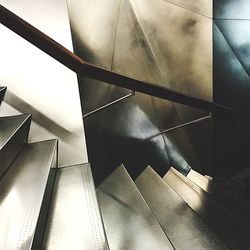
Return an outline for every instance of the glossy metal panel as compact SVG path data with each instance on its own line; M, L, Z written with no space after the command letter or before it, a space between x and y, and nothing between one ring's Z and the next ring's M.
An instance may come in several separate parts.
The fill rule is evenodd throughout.
M187 168L183 166L188 166L188 170L190 170L190 166L197 171L209 174L213 173L213 145L214 141L213 136L213 120L205 120L201 122L172 131L168 132L164 135L167 146L168 152L171 159L172 166L179 170L181 172L186 173L189 171L181 171Z
M144 139L159 132L159 123L156 116L151 97L136 92L136 95L116 104L109 108L100 112L94 116L85 119L86 131L89 153L94 175L98 183L116 168L121 162L126 162L129 169L133 176L138 175L145 165L147 161L156 159L156 157L148 157L144 159L138 155L146 152L150 152L148 156L157 154L156 146L154 147L151 142L142 143ZM116 41L114 50L113 69L118 72L125 73L140 79L162 83L160 75L150 51L147 46L144 36L138 24L132 8L129 1L121 1L119 20L117 28ZM126 93L123 89L113 88L110 94L112 100ZM158 153L166 154L164 147ZM95 96L95 92L88 92L91 97ZM164 166L163 162L159 165ZM90 102L94 104L95 100Z
M250 232L249 228L246 224L241 222L237 217L228 210L223 207L208 194L188 179L172 168L164 177L164 179L184 201L188 203L189 205L202 219L227 245L230 249L245 249L249 248L250 244L249 234Z
M31 109L37 123L42 127L36 134L43 134L43 139L57 138L62 142L59 153L59 164L62 166L72 164L77 164L88 161L85 145L82 118L78 86L76 75L65 67L3 26L0 26L0 52L1 56L0 63L1 73L0 78L0 82L5 84L8 88L10 95L6 102L23 113L30 112L26 110L27 106ZM0 0L0 3L44 32L60 43L72 50L72 44L66 2L65 0L42 0L38 1L28 0L18 1Z
M12 162L13 162L24 146L28 139L29 132L31 120L31 116L27 114L28 115L21 115L6 117L1 117L0 120L0 158L1 162L0 177L1 178L8 168Z
M115 44L118 20L120 9L120 0L109 0L104 2L101 0L91 2L87 0L68 0L68 6L74 50L75 53L84 59L90 62L104 67L108 69L113 69L114 48ZM98 81L83 77L78 76L79 85L83 110L84 114L92 111L129 93L130 91L124 89L117 97L111 96L112 92L119 88Z
M143 30L146 38L157 63L167 85L173 89L195 96L206 99L211 100L212 96L212 23L210 19L203 17L164 1L136 0L130 0L133 6Z
M133 6L150 48L153 54L159 68L164 78L166 86L178 91L194 96L206 99L211 100L212 96L212 23L209 18L203 17L168 2L163 1L131 0ZM182 105L176 105L178 113L183 120L185 122L191 119L199 118L205 113L199 110L191 109Z
M25 250L31 247L42 201L51 165L53 160L54 152L56 149L56 140L52 141L48 141L31 144L27 144L23 151L18 157L5 176L1 179L0 186L0 249L6 249L10 250L15 249Z
M120 166L98 187L97 192L98 197L108 240L110 249L119 250L154 249L156 250L161 249L173 249L173 248L157 221L130 177L123 166Z
M101 250L108 249L107 243L105 239L104 231L101 219L94 187L90 166L86 164L86 165L73 166L59 169L57 174L52 204L47 226L43 249L62 250L74 249L95 250Z
M151 209L164 230L169 239L172 243L175 249L227 249L224 245L210 229L207 225L203 223L195 213L163 180L163 179L154 172L152 168L148 167L136 180L136 184Z
M239 61L246 72L250 75L250 31L249 33L250 27L250 20L216 20L216 24L217 26L220 30L227 42L230 47ZM250 1L249 4L250 6Z
M250 19L250 7L249 0L215 0L213 4L214 14L214 18L217 19Z
M125 0L121 0L120 11L118 22L114 51L113 70L120 73L134 77L134 78L146 81L158 83L160 85L164 85L164 83L151 51L146 40L143 32L138 22L137 18L133 9L129 1Z
M239 59L230 46L231 40L227 41L218 26L214 23L214 70L214 101L225 105L233 107L245 113L249 113L250 78ZM245 168L249 166L249 161L248 157L250 133L249 128L249 121L246 119L237 120L224 117L215 116L215 124L214 126L215 132L216 167L215 165L216 174L228 178ZM244 20L241 24L242 29L244 29ZM248 37L247 33L244 37ZM237 38L233 38L233 41Z
M75 52L94 63L107 67L112 57L111 69L140 79L156 83L164 86L173 87L166 81L166 67L178 83L180 78L185 83L194 78L198 87L195 93L200 97L211 97L211 84L206 86L211 76L211 41L210 25L209 20L175 5L160 1L153 2L143 1L139 7L132 1L109 1L104 4L100 0L90 4L86 1L70 1L69 6L71 23ZM165 174L169 166L169 158L165 143L162 136L147 141L143 141L172 126L176 126L192 119L199 118L205 112L184 107L178 108L178 113L173 103L136 93L137 95L85 119L86 130L89 158L91 162L96 183L98 184L120 164L125 162L130 174L134 178L150 163L154 163L153 167L161 174ZM82 104L85 112L127 94L125 89L111 87L107 88L95 82L85 79L82 96ZM185 155L191 156L191 163L195 162L195 167L203 165L196 162L202 158L203 163L207 160L205 151L207 147L202 152L202 157L197 157L190 140L185 130L183 139L171 137L171 141L175 146L176 152L185 151L184 145L179 151L179 143L187 145L187 151L181 156L177 153L171 156L185 159ZM187 89L192 95L193 81L189 86L182 84L179 90ZM186 33L183 31L191 19L195 20L194 25ZM200 130L189 134L200 138L204 131ZM150 29L157 29L156 37L152 34ZM171 24L180 18L180 21L173 28ZM93 38L93 46L88 38L88 36ZM167 55L166 51L170 51L171 57ZM194 63L190 67L190 60ZM162 64L160 68L159 57ZM203 55L198 55L201 50ZM184 73L183 68L188 68ZM154 49L151 43L155 43ZM199 41L195 43L198 36ZM98 16L91 13L98 13ZM82 85L82 78L79 83Z

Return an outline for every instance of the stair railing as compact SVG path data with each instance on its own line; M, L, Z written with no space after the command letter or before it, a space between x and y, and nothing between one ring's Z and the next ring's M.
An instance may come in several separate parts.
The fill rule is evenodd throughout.
M116 73L89 63L84 60L57 42L30 24L1 5L0 6L0 23L10 29L14 32L58 61L76 73L83 76L100 81L135 91L152 96L164 99L185 105L215 113L237 115L240 113L231 108L208 101L180 93L154 83L150 83L145 81L141 81L131 77Z

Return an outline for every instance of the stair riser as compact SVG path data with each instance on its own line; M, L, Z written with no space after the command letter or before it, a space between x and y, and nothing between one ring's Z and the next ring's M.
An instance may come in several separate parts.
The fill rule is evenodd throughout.
M29 133L31 121L31 115L30 117L26 119L22 126L18 129L12 137L0 151L0 160L1 164L0 169L0 179L1 179L8 169L11 164L16 158L17 156L21 151L27 141Z
M5 88L1 90L0 93L0 106L1 104L1 103L4 98L6 90L6 88Z
M47 220L49 213L52 196L56 177L57 170L56 165L51 168L46 186L46 188L39 216L36 229L35 234L32 245L31 250L41 250L42 248L43 241L46 227Z

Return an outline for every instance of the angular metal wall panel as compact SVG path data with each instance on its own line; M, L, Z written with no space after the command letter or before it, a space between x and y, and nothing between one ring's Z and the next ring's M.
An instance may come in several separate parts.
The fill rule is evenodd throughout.
M70 0L68 4L75 52L85 59L113 70L133 77L176 89L201 98L211 99L211 24L211 20L195 13L164 1L140 1L115 0L90 2L86 1ZM162 135L147 141L147 139L157 134L163 130L201 116L207 112L174 105L170 102L137 93L136 95L114 105L91 116L85 118L87 141L90 161L92 165L94 177L98 183L110 173L119 164L126 162L129 171L133 177L137 176L150 161L160 174L164 174L170 166L168 152L165 139ZM127 90L106 85L79 76L80 87L82 84L81 96L84 113L116 99L128 93ZM201 137L194 131L187 134L184 129L180 134L185 134L180 141L181 136L171 136L171 142L175 145L176 151L172 156L184 159L188 155L197 170L201 164L197 162L207 154L203 153L201 157L197 157L192 145L189 135ZM182 155L178 155L184 150L179 150L177 142L187 145L188 150ZM144 159L139 155L145 155ZM173 159L172 162L179 162ZM199 41L195 43L197 37ZM206 158L201 162L206 162ZM205 137L205 143L208 141Z
M164 1L136 0L130 0L133 6L150 47L166 83L168 87L186 94L212 100L212 23L209 18L203 17Z
M212 14L213 0L163 0L165 1L176 5L182 7L195 13L203 15L207 17L212 18L213 12Z
M69 16L71 28L74 50L75 53L87 61L99 65L108 69L113 69L114 48L115 44L118 20L120 11L120 0L112 0L104 1L100 0L96 1L80 0L68 0L68 4ZM78 76L79 86L80 89L83 112L85 114L92 111L129 93L130 91L109 85L105 83L80 76ZM114 98L111 94L117 89L123 92Z
M250 4L249 0L214 0L213 6L214 18L215 19L250 19Z
M234 35L245 29L245 25L247 25L248 21L236 21L240 28L235 32L229 31L235 27L231 25L229 29L227 22L231 23L235 21L220 21L216 20L213 25L214 35L214 77L214 101L218 103L232 107L246 114L246 116L239 119L234 119L227 117L215 116L215 124L214 128L215 142L215 166L216 174L224 178L228 178L240 171L249 166L250 162L248 156L250 135L248 114L250 111L249 107L250 85L250 78L244 66L243 61L241 62L240 57L237 56L239 52L235 46L235 51L232 46L238 38L238 42L243 41L247 42L248 32L241 37L240 36L234 37ZM223 31L227 31L225 35Z

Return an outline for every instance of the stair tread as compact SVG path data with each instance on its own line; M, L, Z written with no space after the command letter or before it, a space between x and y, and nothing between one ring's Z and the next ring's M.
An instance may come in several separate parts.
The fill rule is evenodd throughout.
M11 167L1 180L0 185L0 249L6 249L10 250L15 249L30 249L32 244L40 209L42 202L47 180L53 161L53 157L56 151L57 140L51 140L31 144L27 144L21 153L13 163Z
M187 176L187 178L208 193L222 205L226 207L231 211L237 214L238 217L244 221L245 219L250 225L250 215L249 213L250 209L250 205L246 202L238 197L233 193L232 193L211 180L193 170L191 170Z
M148 250L167 249L174 249L157 221L131 178L124 167L125 166L120 166L107 178L104 181L97 189L97 193L99 200L102 214L110 249L115 250L129 249L133 250L140 249Z
M236 249L244 249L249 248L250 244L249 238L250 232L248 226L241 221L236 217L228 210L222 206L208 194L194 183L174 169L172 167L168 172L163 178L170 187L187 202L192 209L201 217L204 222L208 224L213 231L231 248Z
M4 117L0 117L0 134L1 132L0 141L0 150L3 148L8 141L22 125L31 115L29 114L22 114L20 115L10 116Z
M166 184L162 178L150 167L147 167L137 179L135 182L140 191L159 222L175 248L178 249L227 249L223 243L212 231L197 215L174 191L170 186Z
M88 163L80 165L63 168L58 169L52 201L50 213L48 219L44 241L44 245L43 249L63 250L64 249L94 249L99 250L104 249L108 249L105 237L105 235L99 210L95 189L90 166Z

